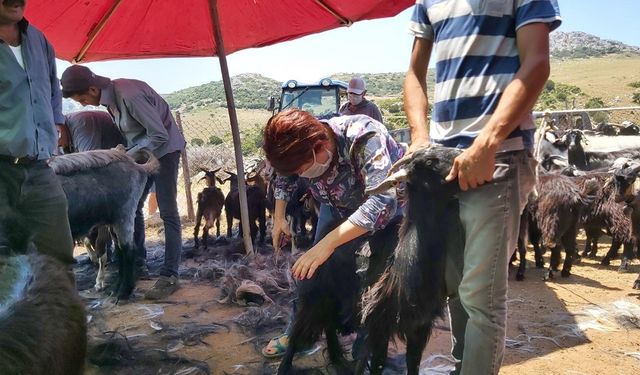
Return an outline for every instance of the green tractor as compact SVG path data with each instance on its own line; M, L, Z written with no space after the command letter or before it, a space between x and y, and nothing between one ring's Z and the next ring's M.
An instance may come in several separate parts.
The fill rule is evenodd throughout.
M337 116L343 100L346 99L346 93L348 86L347 82L325 78L316 83L301 83L295 80L290 80L282 84L280 97L277 103L275 98L271 97L269 103L269 110L276 113L289 108L298 108L308 112L318 118L323 119Z

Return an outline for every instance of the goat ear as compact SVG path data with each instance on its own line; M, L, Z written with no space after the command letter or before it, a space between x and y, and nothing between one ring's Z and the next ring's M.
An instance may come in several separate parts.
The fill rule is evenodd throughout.
M222 166L219 167L211 171L211 173L215 174L215 173L219 172L222 168Z
M219 184L221 184L221 185L225 183L228 179L229 178L223 179L221 179L221 178L217 176L215 177Z

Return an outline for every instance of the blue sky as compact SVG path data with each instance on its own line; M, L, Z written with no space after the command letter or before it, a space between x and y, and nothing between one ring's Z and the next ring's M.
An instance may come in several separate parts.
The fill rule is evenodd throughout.
M227 57L231 75L246 73L257 73L278 80L296 79L302 81L312 81L339 72L377 73L406 71L412 40L406 31L410 9L392 18L359 22L348 28L342 28L308 36L292 41L268 47L239 51ZM176 59L123 60L87 64L95 73L114 78L134 78L146 81L160 93L167 93L183 88L221 79L220 66L217 58L182 58ZM640 46L640 0L558 0L564 21L559 31L582 31L607 39L618 40L627 44ZM58 61L58 75L70 64Z

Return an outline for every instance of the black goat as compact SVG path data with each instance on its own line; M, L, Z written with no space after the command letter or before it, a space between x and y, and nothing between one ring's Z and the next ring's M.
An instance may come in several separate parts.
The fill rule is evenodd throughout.
M216 173L221 169L219 168L212 171L204 171L205 175L203 178L207 181L207 186L202 192L198 193L197 200L197 204L196 221L194 231L194 239L195 247L199 247L199 240L198 236L202 218L205 217L205 224L203 229L202 240L205 249L207 250L209 230L215 223L216 227L216 236L220 237L220 217L225 201L224 193L216 186Z
M256 185L247 185L247 191L246 189L248 208L250 233L253 241L258 233L257 219L259 225L260 237L259 242L263 244L266 234L266 192L260 187ZM240 201L239 196L237 174L228 171L224 171L230 176L225 179L219 181L221 184L230 180L230 190L225 199L225 211L227 223L227 237L231 239L232 233L233 218L241 219L240 209ZM240 237L243 234L242 224L239 228Z
M611 180L615 187L616 192L615 197L615 202L625 202L625 212L630 216L633 236L639 247L640 245L640 160L628 160L621 162L614 172L614 179ZM640 274L633 284L633 289L640 289Z
M632 159L640 157L640 149L631 148L608 152L600 151L586 151L584 145L589 143L584 131L576 129L571 129L559 135L552 131L547 131L543 136L536 153L537 159L542 167L548 171L563 169L568 166L575 166L578 170L587 171L610 167L616 159L623 157ZM595 135L591 140L607 139L606 137Z
M596 257L599 238L604 232L611 237L612 241L611 247L601 262L602 265L609 265L611 260L616 256L620 247L624 244L624 254L619 270L627 270L633 255L634 241L632 236L630 219L625 215L623 206L615 201L615 189L608 181L610 177L609 173L597 172L589 173L583 177L576 178L576 182L585 194L595 197L593 202L583 215L582 222L586 235L585 248L581 256Z
M33 375L79 375L83 373L86 351L86 320L84 306L76 291L71 270L55 258L37 253L25 230L26 226L12 216L0 219L0 236L8 239L8 249L4 249L0 255L0 373L8 375L28 374Z
M590 199L579 188L570 177L559 175L541 175L537 185L538 196L536 203L532 208L542 234L544 244L552 249L549 269L545 276L545 280L553 277L553 272L558 270L561 257L560 250L564 248L566 255L561 274L564 278L569 276L576 253L576 237L580 219L590 203Z
M537 198L530 194L529 200L520 218L519 231L517 245L517 252L519 260L519 264L516 273L516 280L521 281L525 279L526 261L526 239L528 238L534 249L535 264L537 268L544 268L543 250L540 243L542 235L534 214L535 210L536 200ZM516 253L514 253L512 257L511 262L515 261Z
M309 185L307 180L302 178L296 178L295 183L296 187L286 205L285 212L287 218L289 222L292 236L292 246L295 248L304 243L307 236L306 222L310 220L312 225L311 234L312 238L315 234L318 218L318 211L317 203L309 191Z
M118 299L127 299L131 294L135 286L135 244L133 238L135 211L144 189L149 174L157 173L159 162L151 153L145 151L146 164L138 164L131 156L127 155L121 146L110 150L97 150L55 157L49 163L60 180L68 202L68 215L73 238L83 238L96 225L110 225L116 238L119 263L119 279L113 290Z
M395 335L407 342L407 374L418 375L421 356L430 335L434 320L442 315L447 295L444 276L446 257L444 233L448 232L447 212L458 203L453 197L458 191L458 182L444 183L444 177L449 173L454 159L462 150L440 147L431 147L415 151L410 158L402 160L406 167L385 180L381 188L406 180L407 211L402 225L399 243L395 251L393 262L384 272L378 281L363 296L362 320L368 332L367 347L371 352L371 374L381 374L387 353L389 339ZM361 360L356 368L358 373L364 372L364 364Z
M319 267L312 278L300 281L297 286L298 298L287 350L278 369L278 374L282 375L291 373L293 356L298 352L307 348L317 341L324 332L329 359L338 374L349 374L351 370L344 357L337 334L348 334L354 332L359 326L359 302L363 284L365 288L377 280L387 265L390 257L398 242L398 232L399 220L391 222L384 228L367 237L359 237L337 248L327 261ZM371 253L366 274L362 283L357 274L356 253L365 240L368 241ZM325 226L322 237L338 226L345 219L337 219ZM357 353L353 353L354 357L358 357Z

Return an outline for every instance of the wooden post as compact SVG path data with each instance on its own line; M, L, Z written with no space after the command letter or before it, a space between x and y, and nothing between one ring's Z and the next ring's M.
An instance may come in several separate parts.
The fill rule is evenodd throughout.
M235 105L224 47L217 7L217 0L209 0L213 30L217 50L217 54L221 69L222 77L226 98L233 140L238 181L238 186L241 220L241 224L243 231L243 241L245 246L245 250L248 255L253 255L254 253L251 235L249 227L248 205L246 192L247 190L246 186L239 128ZM233 23L233 20L228 21Z
M191 182L187 156L186 147L181 151L182 162L182 166L185 189L185 193L187 204L187 216L190 221L194 221L195 217L191 192ZM178 128L183 135L184 136L180 112L176 112L176 116L175 117Z

